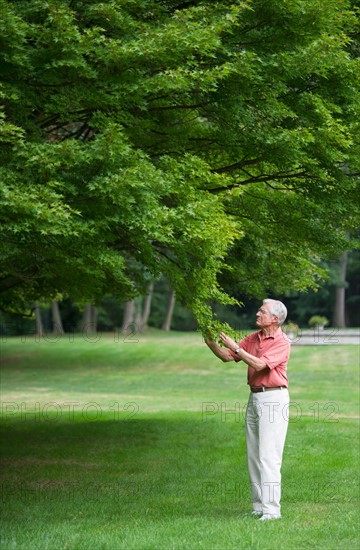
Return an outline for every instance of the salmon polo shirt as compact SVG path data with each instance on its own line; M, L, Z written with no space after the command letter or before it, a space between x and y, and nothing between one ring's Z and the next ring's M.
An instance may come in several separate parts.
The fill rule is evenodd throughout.
M287 369L287 365L290 354L291 343L286 334L282 332L280 327L270 336L264 336L261 330L247 336L239 342L239 346L247 352L263 360L268 366L258 372L252 367L248 365L248 385L254 387L264 386L267 387L288 386ZM234 353L233 354L235 361L240 361L239 357Z

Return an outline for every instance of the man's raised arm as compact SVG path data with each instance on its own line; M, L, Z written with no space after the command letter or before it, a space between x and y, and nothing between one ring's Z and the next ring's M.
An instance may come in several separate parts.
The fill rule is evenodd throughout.
M211 341L212 340L205 339L205 342L210 349L214 354L216 356L224 362L227 362L234 361L234 358L229 349L223 348L215 342Z

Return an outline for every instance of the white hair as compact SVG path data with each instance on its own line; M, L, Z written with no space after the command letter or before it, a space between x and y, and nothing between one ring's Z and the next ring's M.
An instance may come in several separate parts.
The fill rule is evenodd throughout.
M270 313L277 316L279 320L278 323L279 326L283 324L287 316L287 309L284 304L280 301L272 299L264 299L262 304L267 304L269 308Z

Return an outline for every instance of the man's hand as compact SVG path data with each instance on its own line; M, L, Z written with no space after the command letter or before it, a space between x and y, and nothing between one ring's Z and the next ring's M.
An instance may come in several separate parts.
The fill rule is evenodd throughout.
M238 346L236 342L231 338L226 335L225 333L221 332L219 335L221 340L226 348L230 349L231 351L235 351L235 350Z

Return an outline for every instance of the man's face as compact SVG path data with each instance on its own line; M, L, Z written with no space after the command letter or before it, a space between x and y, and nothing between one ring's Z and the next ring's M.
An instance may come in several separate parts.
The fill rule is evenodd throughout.
M256 314L256 325L260 327L260 328L264 328L273 326L277 326L278 321L278 317L270 313L269 307L268 304L263 304L259 309L257 313Z

